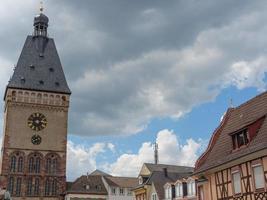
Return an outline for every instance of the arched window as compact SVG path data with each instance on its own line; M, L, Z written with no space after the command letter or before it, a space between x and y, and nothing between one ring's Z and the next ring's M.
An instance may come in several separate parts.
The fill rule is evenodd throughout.
M14 179L15 178L11 177L10 176L8 186L8 190L10 193L12 195L14 191Z
M46 169L47 173L51 173L51 165L52 161L51 163L51 158L47 158L46 163Z
M40 155L36 153L29 155L28 160L28 171L29 173L33 173L37 174L41 173L41 164L42 160L41 155Z
M32 182L32 178L30 178L28 179L27 188L27 195L30 196L32 195L32 184L33 186Z
M51 170L52 174L56 174L57 172L57 158L56 158L52 160L52 169Z
M46 158L46 172L49 174L57 174L58 169L59 165L58 167L59 160L59 156L58 156L54 154L49 154Z
M15 155L14 154L11 158L10 169L11 172L16 172L16 163L17 159Z
M36 160L35 169L35 173L40 173L40 165L41 161L39 157L37 157Z
M23 158L21 155L18 160L18 165L17 172L23 172Z
M32 156L29 160L29 168L28 169L29 173L33 173L34 171L34 159Z
M45 196L49 196L50 194L50 190L51 192L50 188L51 190L51 182L48 178L45 183Z
M15 195L17 196L21 196L21 188L22 178L18 177L20 178L17 178L16 187L16 191Z
M35 179L34 191L34 195L37 196L40 194L40 179L38 178Z

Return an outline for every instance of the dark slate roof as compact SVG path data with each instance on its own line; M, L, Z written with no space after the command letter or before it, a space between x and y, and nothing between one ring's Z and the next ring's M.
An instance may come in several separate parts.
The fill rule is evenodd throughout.
M168 172L182 173L193 172L194 170L194 168L193 167L183 166L171 165L163 164L159 164L145 163L144 165L147 167L150 172L159 171L163 171L164 167L165 169L166 167Z
M267 148L267 121L266 117L267 111L267 92L265 92L237 107L229 109L220 125L215 131L211 139L208 147L205 153L200 157L196 163L195 174L203 172L210 169L224 164L237 159L242 158L250 154ZM234 152L232 142L231 133L244 129L244 128L248 128L253 124L262 119L264 120L258 131L256 134L245 148L241 148Z
M148 180L146 184L152 185L151 184L153 183L158 196L158 199L164 199L164 185L168 182L174 183L175 182L179 179L190 176L193 173L178 173L168 172L166 177L165 172L160 171L156 171L152 173L152 174Z
M97 176L95 175L104 176L112 176L102 171L97 169L98 170L93 171L90 175L94 175Z
M102 195L106 195L108 194L102 179L102 176L98 176L91 175L87 176L82 176L77 179L72 183L68 183L67 186L68 186L67 191L67 193L90 194ZM86 185L89 185L89 189L86 188Z
M8 84L7 88L13 88L34 90L43 91L63 93L70 94L71 92L68 86L61 64L60 59L57 52L55 44L53 39L45 37L40 37L28 36L25 43L17 64L14 70L13 76L11 78Z
M128 177L116 177L110 176L106 176L104 177L109 186L117 187L132 188L136 187L138 184L138 178Z

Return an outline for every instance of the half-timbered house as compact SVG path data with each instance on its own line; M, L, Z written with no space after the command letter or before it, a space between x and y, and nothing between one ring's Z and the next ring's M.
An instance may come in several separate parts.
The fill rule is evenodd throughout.
M266 117L267 111L267 93L266 91L245 103L235 108L229 108L218 127L213 134L205 153L197 160L194 173L198 176L198 200L267 200L267 121Z

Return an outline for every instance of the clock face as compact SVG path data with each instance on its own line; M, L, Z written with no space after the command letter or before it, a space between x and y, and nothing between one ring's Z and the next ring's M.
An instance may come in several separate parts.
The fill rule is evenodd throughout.
M41 144L42 139L41 136L37 135L33 135L31 139L31 141L34 145L38 145Z
M35 131L39 131L45 128L47 124L47 120L45 116L43 114L39 113L33 113L28 119L28 125L31 129Z

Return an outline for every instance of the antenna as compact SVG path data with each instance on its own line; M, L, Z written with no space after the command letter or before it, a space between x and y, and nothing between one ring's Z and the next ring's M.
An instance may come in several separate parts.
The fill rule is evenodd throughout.
M158 159L159 161L158 154L158 145L156 141L153 146L154 150L154 160L155 164L158 164Z
M235 107L233 105L233 100L231 96L229 103L229 107L231 108Z
M40 8L40 13L42 13L44 9L43 5L43 1L40 1L40 6L39 10Z

